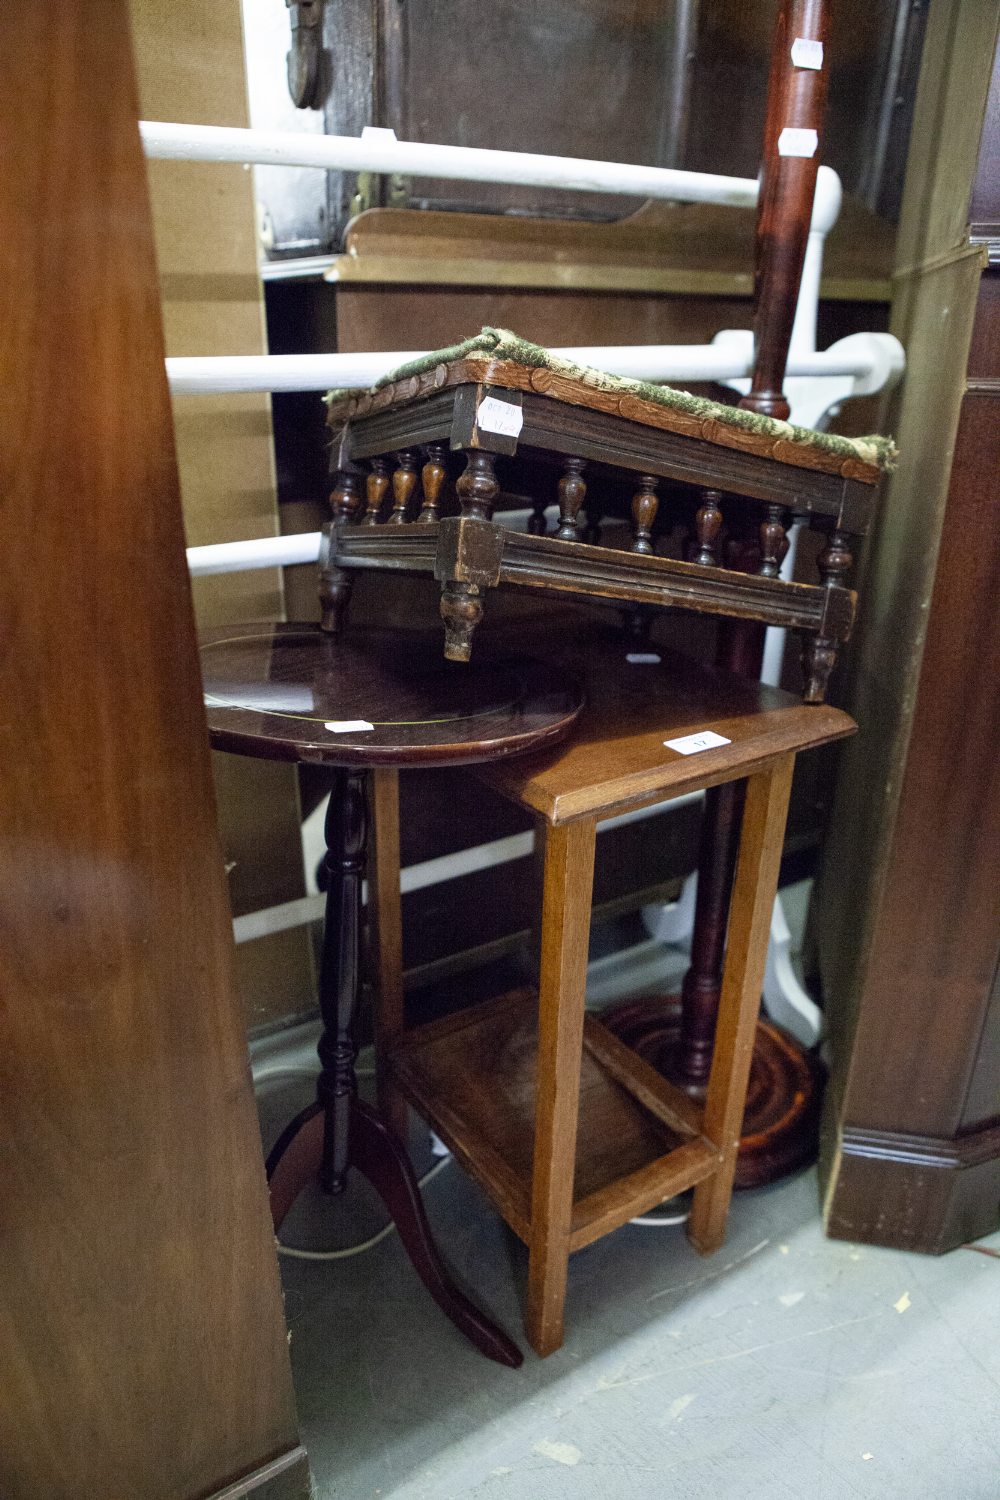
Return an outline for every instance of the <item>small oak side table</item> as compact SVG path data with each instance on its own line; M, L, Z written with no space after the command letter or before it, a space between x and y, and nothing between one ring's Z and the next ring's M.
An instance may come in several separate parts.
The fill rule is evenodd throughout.
M539 985L412 1029L405 1027L401 983L385 972L377 994L382 1099L394 1113L401 1097L419 1110L530 1249L526 1334L535 1351L545 1356L561 1346L569 1255L684 1189L695 1188L687 1235L697 1251L712 1252L723 1242L744 1109L795 754L850 734L856 726L846 714L830 706L808 706L788 693L662 652L654 663L635 664L621 635L591 632L552 645L550 660L576 671L589 699L570 739L558 748L477 769L476 775L536 816L543 875ZM614 814L728 782L745 784L737 872L730 911L724 979L707 1091L701 1103L665 1078L584 1010L596 824ZM397 813L389 787L374 827L381 878L378 941L386 953L399 953Z
M357 1097L352 1030L358 998L362 879L364 875L369 801L384 805L383 777L395 778L401 766L482 762L549 744L567 733L583 703L576 683L546 664L518 658L488 661L471 670L442 660L439 640L402 632L368 631L334 640L314 625L247 625L214 632L202 642L201 661L210 739L215 748L258 757L329 766L335 775L326 822L326 913L319 984L323 1030L318 1049L321 1066L316 1100L287 1125L267 1161L272 1218L276 1232L300 1190L315 1178L329 1194L341 1193L350 1167L359 1170L379 1192L395 1223L403 1245L430 1294L459 1330L487 1356L511 1367L522 1363L519 1349L457 1289L436 1251L407 1152L385 1118ZM385 882L381 870L372 873L373 906ZM378 957L380 971L393 956L386 946Z

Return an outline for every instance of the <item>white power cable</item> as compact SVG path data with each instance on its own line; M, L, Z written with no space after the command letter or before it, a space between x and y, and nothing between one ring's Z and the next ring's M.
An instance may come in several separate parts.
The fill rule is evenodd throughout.
M333 1261L347 1259L364 1253L374 1248L392 1233L397 1227L394 1221L390 1220L381 1230L367 1240L341 1249L318 1251L297 1248L285 1245L280 1240L276 1241L278 1254L290 1258L312 1261ZM417 1187L421 1190L448 1165L452 1158L448 1155L439 1160L418 1180Z
M363 1254L374 1248L392 1233L397 1227L391 1219L382 1229L366 1240L340 1249L316 1251L288 1246L276 1238L277 1254L289 1258L311 1261L333 1261L346 1259ZM269 1072L268 1080L291 1077L315 1077L314 1071L303 1067L288 1067ZM450 1153L436 1162L417 1182L418 1190L422 1190L452 1159ZM356 1078L369 1078L374 1076L374 1069L355 1069Z

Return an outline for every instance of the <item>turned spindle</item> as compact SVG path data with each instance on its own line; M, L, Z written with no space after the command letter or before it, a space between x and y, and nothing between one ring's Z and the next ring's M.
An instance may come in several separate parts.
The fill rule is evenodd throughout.
M720 507L721 494L718 490L707 488L702 491L702 500L695 517L695 527L698 549L695 561L702 566L716 566L718 561L717 552L717 544L723 521L722 511Z
M582 528L577 517L585 499L587 487L583 475L585 460L570 456L565 459L564 470L558 484L558 496L560 512L560 519L556 534L558 539L569 541L580 541Z
M631 549L635 553L649 555L653 553L652 536L652 528L659 506L656 477L649 475L638 475L639 488L633 496L631 508L634 526L634 538Z
M327 847L324 860L327 876L326 921L324 927L322 971L327 978L336 974L338 982L320 987L324 1027L318 1046L321 1068L316 1094L324 1109L324 1138L320 1180L325 1191L336 1194L343 1190L349 1155L349 1133L351 1106L356 1089L354 1066L355 1050L352 1029L358 989L358 939L361 905L361 884L367 832L366 798L362 773L350 770L337 770L337 783L329 799L325 830Z
M487 521L491 521L493 509L500 494L500 487L495 474L493 454L481 449L470 449L467 455L466 466L456 485L463 518Z
M770 71L756 231L754 305L755 360L750 391L740 402L742 408L783 419L789 418L789 405L783 393L783 383L810 226L821 147L828 72L829 0L782 0L776 23ZM784 130L816 131L817 146L807 154L783 154L780 142ZM792 43L799 38L820 44L820 67L797 66L792 57Z
M397 466L392 475L393 507L388 520L389 524L404 524L407 520L407 511L417 483L417 455L411 450L402 450L397 455Z
M334 520L350 520L361 509L361 474L356 471L340 470L336 476L335 483L329 497L329 502Z
M759 529L760 551L761 558L758 575L769 578L778 578L783 560L788 553L789 543L785 528L785 512L782 506L774 504L767 507L767 514Z
M418 521L426 523L439 520L440 496L447 474L445 463L445 448L443 444L430 444L425 449L426 459L421 472L423 499L422 506L418 516Z
M389 485L388 465L384 458L376 457L371 460L371 470L368 476L366 486L366 510L362 522L366 525L378 525L380 517L380 513Z
M837 659L837 642L832 636L818 635L805 637L802 655L802 663L805 680L804 699L810 703L822 703L825 698L830 676ZM827 588L842 587L853 561L846 535L835 529L817 560L821 582Z
M547 500L543 493L533 501L532 513L527 522L527 529L530 535L544 536L547 531L547 522L546 518Z

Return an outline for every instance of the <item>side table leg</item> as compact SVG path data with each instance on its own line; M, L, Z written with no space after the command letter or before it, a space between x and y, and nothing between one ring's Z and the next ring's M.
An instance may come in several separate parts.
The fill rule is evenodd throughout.
M377 1095L381 1115L404 1144L408 1134L408 1113L405 1101L394 1086L388 1061L390 1044L405 1030L404 992L403 988L400 868L399 774L397 769L376 769L371 773L370 790L371 825L368 867L368 969L372 983L374 1012Z
M590 820L545 829L536 1109L526 1330L531 1345L541 1357L553 1352L563 1342L563 1315L568 1267L582 1055L586 978L592 895L596 823Z
M688 1228L689 1241L703 1254L715 1250L722 1243L733 1185L768 947L771 915L776 894L794 760L788 755L768 770L748 778L734 889L729 919L727 951L714 1050L704 1109L703 1132L719 1148L723 1160L715 1173L696 1187Z

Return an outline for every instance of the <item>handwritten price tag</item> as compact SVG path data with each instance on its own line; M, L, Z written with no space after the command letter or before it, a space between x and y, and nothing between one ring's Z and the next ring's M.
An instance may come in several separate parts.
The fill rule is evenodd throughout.
M523 413L520 407L493 397L487 396L481 402L476 416L477 426L483 430L506 436L517 437L523 425Z

